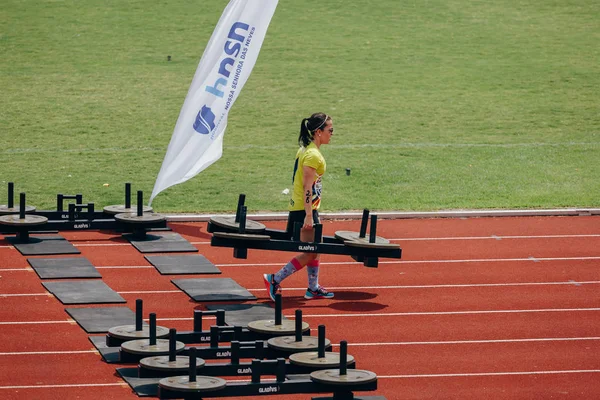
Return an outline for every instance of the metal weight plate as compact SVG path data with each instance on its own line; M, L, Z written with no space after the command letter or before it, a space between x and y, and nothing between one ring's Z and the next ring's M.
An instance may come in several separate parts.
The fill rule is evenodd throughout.
M390 250L400 248L399 244L387 243L376 243L378 242L373 243L361 241L356 241L350 240L348 241L344 241L344 245L352 247L366 248L373 249Z
M347 231L336 231L335 236L338 240L347 241L352 241L369 242L369 237L368 233L364 238L361 238L359 232ZM379 236L376 236L375 243L390 243L389 240Z
M347 369L347 373L344 375L340 375L339 369L327 369L325 370L320 370L311 372L310 375L311 380L318 383L334 385L346 386L363 384L372 382L377 380L377 375L371 371L352 369Z
M155 345L150 345L148 339L143 339L141 340L135 340L127 341L121 344L121 350L122 350L128 353L142 355L150 356L167 355L169 354L169 339L157 339ZM181 342L177 341L176 344L176 351L180 351L185 348L185 344Z
M266 235L254 234L228 233L230 232L214 232L213 234L214 236L226 239L252 240L271 240L270 236Z
M248 323L247 328L251 331L259 333L274 335L287 335L295 333L295 321L291 320L282 320L281 325L276 325L274 320L258 320L256 321L252 321ZM309 324L303 321L302 324L302 332L306 332L309 328Z
M20 207L19 205L9 208L8 205L0 205L0 215L15 214L19 214L20 212ZM37 207L25 205L25 211L26 213L35 211Z
M268 347L278 350L289 352L318 351L318 338L313 336L303 336L301 341L296 341L295 335L293 336L280 336L271 338L267 340ZM325 339L325 348L329 347L331 343L328 339Z
M141 331L136 331L136 325L123 325L108 329L108 335L115 338L120 339L129 340L142 339L146 339L150 337L150 330L148 325L143 326ZM168 337L169 333L169 329L161 326L156 326L156 338L163 338Z
M108 214L132 213L137 213L137 205L131 205L131 207L126 209L125 205L111 205L103 208L103 211ZM142 206L142 209L143 213L151 213L153 210L153 208L149 206Z
M200 376L196 376L196 382L189 382L189 376L178 376L172 377L164 378L159 381L159 386L165 389L174 391L193 392L207 392L220 390L225 387L227 382L224 379L216 377Z
M288 357L292 364L308 367L321 368L329 368L338 367L340 364L340 353L330 352L325 352L323 357L318 357L318 351L309 351L307 352L301 352L292 354ZM347 355L347 363L350 364L354 361L354 357L350 355Z
M210 223L221 227L226 228L233 230L239 230L239 222L235 223L235 216L214 216L210 218ZM264 224L254 221L246 219L245 226L245 231L249 233L259 233L263 232L267 228Z
M155 213L144 213L140 216L137 215L137 213L121 213L114 215L115 220L125 223L135 224L139 224L141 225L154 223L162 221L167 218L163 215Z
M176 356L175 361L169 361L169 356L167 355L165 356L158 356L148 357L144 358L139 361L140 366L148 369L160 371L180 371L185 374L189 369L189 356ZM200 358L196 358L196 367L199 368L203 367L205 365L205 361Z
M42 225L48 223L48 218L43 216L26 214L24 219L19 218L19 214L12 214L0 216L0 225L19 226L29 226Z

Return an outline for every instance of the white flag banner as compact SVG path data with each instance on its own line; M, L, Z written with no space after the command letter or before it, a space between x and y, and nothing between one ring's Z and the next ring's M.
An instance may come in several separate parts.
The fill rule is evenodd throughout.
M231 0L225 9L205 49L178 118L174 131L148 204L162 191L172 186L188 180L218 160L222 156L223 137L227 124L228 113L248 78L255 64L270 22L279 0Z

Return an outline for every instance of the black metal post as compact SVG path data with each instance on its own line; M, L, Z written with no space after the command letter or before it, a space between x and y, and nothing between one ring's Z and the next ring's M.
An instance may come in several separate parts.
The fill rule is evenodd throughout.
M189 382L196 382L197 373L196 356L196 347L191 347L189 350Z
M142 331L143 327L143 300L141 299L136 299L136 324L135 322L136 327L136 331Z
M302 310L298 309L295 312L295 341L298 342L302 341Z
M367 209L363 209L363 213L362 217L360 230L359 235L360 238L364 238L366 237L366 233L369 215L369 210Z
M127 209L131 208L131 183L126 183L125 186L125 208Z
M261 361L264 357L264 349L265 349L264 345L264 341L260 340L256 340L258 341L255 341L255 358L257 359L261 359Z
M236 340L235 341L231 341L231 365L235 365L240 363L240 342Z
M242 207L244 206L245 200L245 194L240 194L239 196L238 203L236 211L235 222L238 223L240 222L241 217Z
M276 381L281 383L285 381L286 375L286 363L284 358L277 358L276 373Z
M12 209L14 206L14 183L12 182L8 182L8 203L7 205L9 209Z
M202 323L202 317L203 313L202 310L194 310L193 319L193 331L196 332L201 332L203 328Z
M143 191L138 191L137 194L137 216L140 217L143 215Z
M370 233L369 242L371 243L375 243L376 241L377 220L377 215L372 215L371 218L371 222Z
M150 321L149 334L149 344L152 346L156 345L157 338L156 327L156 314L152 312L149 316Z
M169 331L169 362L173 362L176 361L176 329L172 327Z
M319 325L318 328L318 358L324 358L325 356L325 325Z
M282 325L282 297L280 293L275 294L275 325L280 326L278 325Z
M225 310L219 309L216 313L216 325L220 326L224 326L226 325L225 320Z
M260 383L261 377L261 361L256 359L253 359L251 365L252 370L252 374L251 379L252 383Z
M218 327L214 325L210 327L210 347L215 348L219 347L219 332Z
M20 194L20 204L19 215L19 219L25 219L26 198L26 194L23 192L22 192Z
M341 341L340 344L340 358L339 375L347 375L347 341Z
M246 206L242 206L241 211L242 209L239 222L239 233L243 234L244 233L245 233L246 224L247 208Z

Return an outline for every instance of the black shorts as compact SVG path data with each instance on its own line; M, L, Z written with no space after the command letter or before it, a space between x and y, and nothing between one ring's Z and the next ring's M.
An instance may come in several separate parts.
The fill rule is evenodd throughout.
M299 223L303 225L306 214L304 210L298 210L296 211L290 211L288 216L288 220L287 224L286 231L289 234L290 238L293 236L294 226L295 223ZM320 222L319 214L317 210L313 210L313 224L319 224Z

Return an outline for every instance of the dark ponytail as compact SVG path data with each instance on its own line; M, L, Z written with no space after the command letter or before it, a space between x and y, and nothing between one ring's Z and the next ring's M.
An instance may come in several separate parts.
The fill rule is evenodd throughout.
M298 142L300 146L307 147L313 140L315 131L324 127L326 123L326 121L332 119L327 114L323 113L315 113L308 118L304 118L301 123L300 132Z

